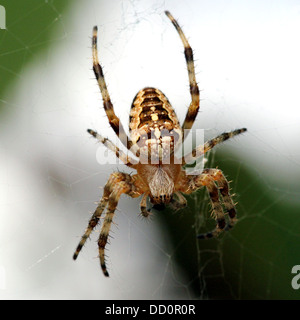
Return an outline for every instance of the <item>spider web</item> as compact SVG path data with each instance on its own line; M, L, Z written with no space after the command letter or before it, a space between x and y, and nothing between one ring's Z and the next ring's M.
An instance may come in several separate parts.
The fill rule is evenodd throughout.
M33 6L17 18L9 15L9 6L5 4L7 15L7 30L0 30L0 76L13 75L1 96L2 114L1 120L0 229L0 298L166 299L272 299L299 298L299 292L291 287L292 267L300 263L299 246L299 146L295 142L299 134L299 101L296 75L300 74L298 59L300 51L295 32L299 29L300 8L296 1L271 3L232 1L226 4L221 1L206 2L158 1L118 1L108 3L95 1L73 2L66 10L55 1L32 1ZM227 142L209 154L206 167L220 167L230 181L240 220L234 229L211 241L197 241L196 235L215 227L206 190L200 190L188 198L188 207L175 214L169 210L153 214L149 222L138 216L139 200L123 197L119 203L107 250L107 261L111 279L105 279L100 270L97 255L97 229L74 264L72 254L102 193L102 189L112 171L131 171L119 164L98 165L97 158L102 157L112 164L115 158L85 133L87 128L92 128L115 141L101 105L101 97L91 69L90 35L93 25L98 25L100 58L114 106L125 127L128 123L130 102L138 90L149 85L161 89L170 100L180 120L184 117L190 98L182 45L176 32L162 12L169 9L182 26L194 50L201 92L201 110L194 128L204 128L208 139L224 131L242 127L248 127L248 133ZM47 10L51 18L38 32L24 40L21 34L23 24ZM16 47L7 46L6 39L15 39ZM15 56L19 66L4 59Z

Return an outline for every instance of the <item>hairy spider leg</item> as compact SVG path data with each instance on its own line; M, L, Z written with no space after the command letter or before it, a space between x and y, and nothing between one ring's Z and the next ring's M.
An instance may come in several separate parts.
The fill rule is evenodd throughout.
M184 53L186 61L188 72L190 91L192 101L191 102L188 109L184 122L182 126L183 131L186 129L191 129L196 118L198 111L199 111L200 97L199 89L196 80L194 62L193 55L193 51L186 38L181 28L178 23L174 18L169 11L165 11L165 13L171 21L178 33L182 41L184 48ZM183 135L184 140L186 136Z
M151 212L147 210L147 203L148 193L145 193L142 198L141 202L140 203L141 214L146 218L151 214Z
M106 146L109 150L113 151L116 155L123 163L129 167L134 168L136 168L137 161L127 155L114 144L107 138L102 137L102 136L95 131L90 129L87 129L88 133L90 134L94 137L100 142Z
M207 239L215 237L222 231L225 229L226 224L224 212L219 197L219 193L218 188L215 183L213 177L209 174L203 173L199 175L192 178L192 184L196 189L205 186L207 189L211 201L212 209L212 213L217 222L217 226L213 231L198 235L197 238L202 239Z
M116 183L112 192L109 197L107 210L101 230L98 242L99 251L100 265L105 276L109 277L109 274L106 267L105 256L105 248L107 241L111 225L113 218L120 196L124 193L126 193L131 190L131 187L127 182L123 181L119 181L121 182Z
M129 174L118 172L116 172L111 174L109 179L104 188L104 192L101 200L90 220L87 228L79 243L73 256L73 259L76 260L80 252L86 241L89 237L95 227L96 227L105 208L108 206L107 212L104 221L100 235L99 242L99 253L101 265L104 274L108 276L105 265L104 256L104 249L106 242L104 242L106 235L109 230L111 221L110 222L110 217L112 217L115 209L113 206L117 204L116 200L118 200L121 194L127 192L131 189L131 177Z
M110 192L109 188L106 186L104 189L104 193L102 198L100 202L90 220L87 228L79 243L73 256L73 259L76 260L80 252L86 241L89 237L93 230L97 225L104 210L108 202L108 199Z
M206 168L208 169L204 169L203 173L206 173L212 176L214 180L218 183L219 189L223 199L223 203L229 218L229 222L226 226L226 230L228 230L232 228L236 222L237 221L236 214L237 216L235 206L233 202L232 197L230 194L229 184L226 178L223 173L220 169L212 169Z
M202 155L206 153L214 147L219 144L229 139L246 131L247 131L246 127L241 129L237 129L233 131L229 132L225 132L210 140L204 143L204 145L197 146L197 147L193 149L190 153L186 155L181 159L181 163L184 165L190 163Z
M113 105L110 98L106 84L103 72L98 59L97 40L97 25L93 29L92 45L93 67L94 72L100 89L103 100L103 105L110 124L112 128L126 148L129 149L132 147L132 141L128 137L119 119L116 115L114 111Z

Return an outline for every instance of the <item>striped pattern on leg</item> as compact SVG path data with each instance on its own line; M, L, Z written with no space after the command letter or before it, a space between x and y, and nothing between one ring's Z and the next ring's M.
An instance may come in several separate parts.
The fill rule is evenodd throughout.
M224 230L226 225L225 217L221 203L219 197L219 192L217 187L212 177L208 174L201 174L193 179L194 181L195 186L199 188L200 187L205 186L207 189L209 193L210 198L212 207L212 213L217 222L217 226L216 227L213 231L198 235L197 238L200 239L209 239L218 236L218 234Z
M148 193L145 193L142 198L141 202L140 203L140 207L142 216L146 217L145 218L149 217L150 214L151 216L151 212L147 210L147 201Z
M132 142L128 137L119 119L116 115L114 111L113 105L110 98L106 84L103 72L98 59L97 42L97 25L93 29L92 45L93 67L94 72L102 95L104 108L110 124L112 128L118 136L122 143L129 149L132 147Z
M197 115L199 109L200 99L199 89L196 80L194 62L193 55L193 51L188 42L181 28L169 11L165 11L165 13L171 21L178 33L181 39L184 46L184 52L187 65L189 81L190 91L192 101L191 101L186 117L182 126L182 129L191 129L192 126Z
M194 149L188 154L184 156L181 160L183 165L186 164L190 163L194 161L198 158L203 155L209 151L214 147L219 144L229 139L246 131L248 130L245 128L240 128L242 129L237 129L233 131L229 132L225 132L214 138L208 141L203 145L198 146Z
M230 194L229 188L229 184L222 171L218 169L205 169L204 171L212 176L215 181L217 181L219 188L221 194L223 199L223 203L227 213L228 213L229 223L227 224L225 229L228 230L232 228L235 224L237 220L237 215L234 203Z
M103 212L107 205L109 201L110 196L113 191L118 183L126 181L128 185L131 180L131 178L129 174L118 172L116 172L111 174L104 188L103 196L100 202L90 220L87 228L79 243L73 256L73 259L76 260L80 252L86 241L89 237L93 230L97 225Z
M95 131L90 129L87 129L88 133L90 134L94 137L99 141L105 145L109 150L113 151L116 155L123 163L129 167L134 168L136 167L137 161L127 155L114 144L108 139L103 137Z
M109 277L109 274L106 267L105 258L105 246L106 246L109 233L114 214L115 211L121 194L125 193L129 191L130 191L130 187L126 182L122 181L120 182L114 186L114 190L111 194L108 201L108 206L107 210L101 230L98 242L99 250L100 265L105 276Z
M108 200L108 199L107 195L102 198L99 205L98 206L89 222L88 226L77 247L75 252L73 256L73 259L76 260L80 252L86 241L89 237L93 230L97 225L102 214L107 204Z

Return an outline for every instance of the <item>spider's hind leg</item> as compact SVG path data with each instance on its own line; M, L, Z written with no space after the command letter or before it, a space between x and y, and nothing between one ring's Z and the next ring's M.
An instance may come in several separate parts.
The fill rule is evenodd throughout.
M192 100L190 104L183 124L181 129L191 129L196 118L199 109L200 99L200 95L198 86L196 81L195 70L194 64L193 51L187 39L178 23L171 14L171 13L165 10L165 13L171 21L178 33L180 37L184 47L184 53L186 61L188 72L190 91L191 98ZM185 139L186 135L182 137Z
M99 86L103 100L103 104L107 117L109 121L110 125L126 148L130 149L132 146L132 142L127 135L119 119L115 113L113 105L110 98L102 68L99 62L98 55L97 41L98 37L97 35L98 29L96 25L93 29L92 46L93 66L93 70Z

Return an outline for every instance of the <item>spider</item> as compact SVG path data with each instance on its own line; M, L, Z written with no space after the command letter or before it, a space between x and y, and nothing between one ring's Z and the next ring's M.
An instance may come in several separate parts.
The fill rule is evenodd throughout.
M97 40L97 26L93 27L92 46L93 68L102 96L104 108L110 124L116 134L128 150L132 152L139 158L138 162L126 154L109 140L103 137L94 130L88 129L88 133L102 143L129 167L136 170L137 174L129 174L121 172L115 172L111 174L104 188L103 196L89 221L87 228L79 243L73 256L74 261L93 230L97 225L103 212L107 208L98 242L100 263L104 276L109 276L105 260L105 250L113 217L119 200L122 194L126 194L133 198L141 196L140 208L142 216L147 217L151 214L147 207L148 196L154 208L160 210L167 204L177 210L186 206L187 202L183 194L189 194L205 186L209 194L213 215L216 220L215 230L196 236L200 239L207 239L215 237L222 231L232 228L236 221L236 210L229 191L229 183L220 169L206 168L198 175L188 175L182 167L195 157L203 155L218 144L246 131L246 127L229 132L225 132L197 147L184 157L179 159L174 156L174 152L183 142L186 136L186 130L191 129L198 112L200 99L198 86L196 80L194 67L193 52L181 28L169 11L164 11L176 29L183 44L188 73L191 101L183 124L181 127L175 112L166 96L158 89L151 87L146 87L138 92L132 102L129 123L130 138L128 137L119 119L116 115L108 92L102 69L98 61ZM224 218L228 213L228 219ZM226 211L224 214L223 206Z

